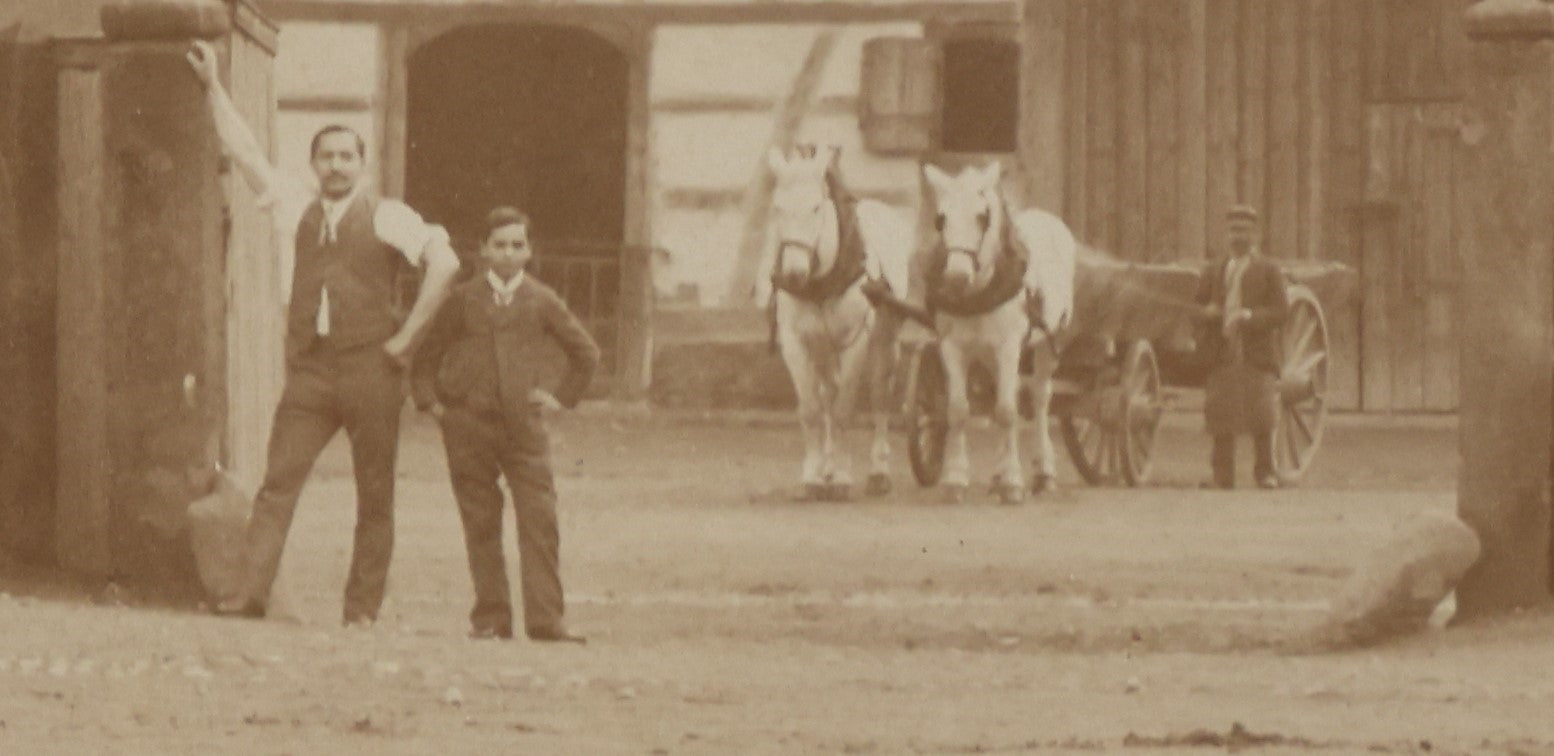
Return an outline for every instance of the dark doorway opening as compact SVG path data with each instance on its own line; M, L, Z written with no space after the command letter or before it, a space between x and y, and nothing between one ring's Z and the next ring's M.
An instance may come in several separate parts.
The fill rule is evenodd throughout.
M492 24L459 28L428 42L413 54L408 63L405 196L428 219L447 226L469 270L479 270L476 255L485 214L497 205L515 205L530 214L536 254L529 271L558 291L590 329L606 353L597 388L613 373L624 220L629 62L621 50L597 35L581 29L539 25Z

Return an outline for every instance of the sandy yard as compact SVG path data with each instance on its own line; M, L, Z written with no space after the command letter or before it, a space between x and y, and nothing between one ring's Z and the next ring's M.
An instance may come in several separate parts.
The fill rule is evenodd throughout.
M1337 422L1306 486L1272 494L1200 492L1208 445L1191 417L1178 417L1162 435L1156 486L1141 490L1086 488L1066 466L1062 493L1017 507L1000 507L984 494L954 507L915 487L901 457L893 497L847 504L800 504L786 500L797 470L797 429L767 420L674 418L593 412L555 422L562 502L563 568L573 627L591 639L585 648L465 639L470 585L436 429L418 417L407 428L402 454L397 548L384 620L370 631L337 627L354 507L343 440L330 448L305 493L281 577L298 621L242 622L146 605L130 595L12 580L0 602L0 753L532 753L536 754L941 753L1262 747L1272 752L1554 753L1554 616L1535 615L1431 633L1377 649L1333 654L1290 654L1285 643L1312 625L1352 565L1396 522L1417 511L1453 507L1456 431L1444 422ZM990 431L975 441L984 476Z

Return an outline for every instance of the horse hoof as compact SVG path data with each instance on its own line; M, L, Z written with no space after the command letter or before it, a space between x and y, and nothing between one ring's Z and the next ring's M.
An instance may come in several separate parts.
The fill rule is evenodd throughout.
M1055 477L1046 475L1039 475L1034 479L1031 489L1034 494L1039 494L1054 493L1057 489L1057 485Z
M892 490L892 482L888 475L881 473L874 473L869 476L866 482L865 493L869 496L881 496L889 494Z
M835 502L846 502L851 501L855 498L855 494L853 485L849 483L831 483L825 485L825 500Z
M1024 491L1023 486L1015 485L1001 485L998 490L999 502L1005 505L1016 505L1022 503L1024 499Z
M966 494L967 486L963 484L945 484L942 488L944 502L948 504L959 504L964 501Z

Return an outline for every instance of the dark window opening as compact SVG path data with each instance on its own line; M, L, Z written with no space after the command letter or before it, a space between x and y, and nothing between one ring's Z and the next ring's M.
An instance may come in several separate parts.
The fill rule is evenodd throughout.
M941 149L952 152L1012 152L1016 149L1018 114L1018 78L1019 48L1017 43L1002 39L971 38L947 41L944 45L942 91Z

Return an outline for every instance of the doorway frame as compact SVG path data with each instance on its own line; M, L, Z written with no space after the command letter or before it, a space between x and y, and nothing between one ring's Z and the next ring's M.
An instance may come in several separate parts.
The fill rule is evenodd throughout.
M615 372L610 377L612 397L634 401L645 396L650 382L653 287L650 262L654 252L651 226L652 136L648 89L655 27L595 17L562 18L515 9L499 15L411 18L378 21L380 57L374 107L378 129L382 187L388 196L404 196L407 158L408 79L410 57L424 45L456 29L503 25L539 25L575 30L594 35L617 49L626 58L627 100L625 110L626 140L624 162L623 226L619 264Z

